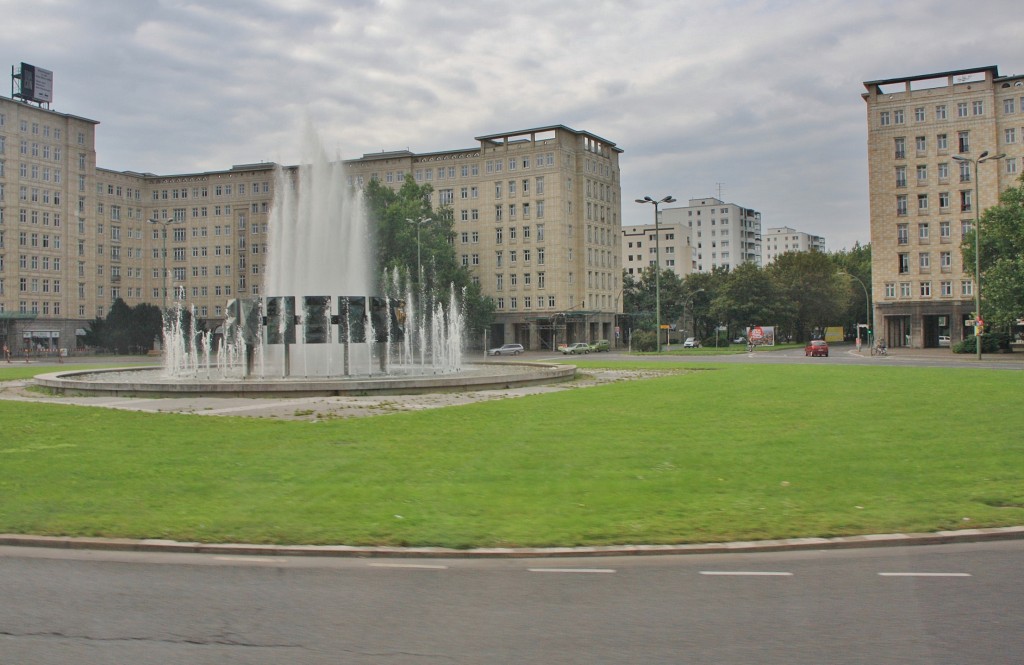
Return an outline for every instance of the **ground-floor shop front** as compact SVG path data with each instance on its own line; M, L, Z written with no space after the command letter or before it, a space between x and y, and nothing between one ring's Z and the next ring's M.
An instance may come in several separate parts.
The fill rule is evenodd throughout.
M889 348L937 348L955 345L967 337L973 335L973 327L967 323L972 320L975 305L973 301L943 301L935 302L878 303L875 307L873 336L876 341L884 341Z
M594 343L598 340L608 340L614 349L617 345L617 338L614 313L594 311L581 311L577 310L546 315L498 315L488 331L487 346L492 348L507 343L520 343L528 350L555 351L560 345L578 342Z

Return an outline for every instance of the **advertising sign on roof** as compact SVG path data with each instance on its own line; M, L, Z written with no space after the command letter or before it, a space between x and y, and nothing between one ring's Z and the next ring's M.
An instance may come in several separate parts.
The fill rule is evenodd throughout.
M53 75L52 71L36 67L26 63L21 63L21 91L20 96L23 100L49 104L53 99Z

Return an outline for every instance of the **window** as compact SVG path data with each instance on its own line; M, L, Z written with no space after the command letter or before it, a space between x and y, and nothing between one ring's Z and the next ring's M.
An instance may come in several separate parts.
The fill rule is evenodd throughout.
M907 195L897 195L897 216L907 216Z
M949 176L949 166L948 162L942 162L937 165L937 176L940 183L948 182Z
M944 297L948 297L952 296L952 282L947 280L940 282L940 296Z
M925 121L925 111L924 107L916 107L915 110L915 122L921 123Z
M973 280L961 280L960 287L961 296L973 296Z
M959 175L960 182L967 183L971 181L971 162L959 162L959 170L960 174Z
M904 137L894 137L895 157L897 159L901 159L905 158L906 154L906 145Z
M905 166L896 166L896 186L901 188L907 186L907 175L906 177L907 167Z
M984 102L980 100L972 101L972 112L974 116L979 116L984 114Z
M942 151L948 151L948 135L943 133L936 136L936 140L937 150Z
M950 201L949 192L939 192L939 205L940 209L945 210L949 209ZM946 224L948 229L948 222L944 224Z
M909 240L909 227L907 223L902 223L897 225L897 240L898 244L903 245L908 244Z
M944 242L948 242L951 237L951 229L950 222L946 221L940 223L940 240ZM947 208L948 206L948 193L946 193L947 201Z
M940 269L945 272L950 271L952 267L952 253L949 251L940 252Z
M900 253L898 256L898 272L901 274L909 273L910 270L909 265L909 254L905 253Z
M968 106L967 102L958 102L957 105L957 117L963 118L968 116Z
M961 204L961 212L967 212L972 210L972 190L963 190L960 192Z
M945 104L935 106L935 114L936 120L943 120L947 119L947 108Z
M916 175L918 184L925 184L928 178L927 170L927 165L917 165L916 170Z
M930 272L930 253L926 252L921 252L923 253L919 253L919 267L921 272Z
M916 136L915 139L915 144L916 150L919 155L925 154L927 150L927 142L925 136Z
M1008 144L1012 144L1016 143L1017 139L1016 128L1006 128L1004 131L1004 143Z
M919 231L919 240L923 242L928 242L930 235L930 228L928 223L918 223Z
M911 282L900 282L900 298L909 298L911 294Z
M1015 175L1018 171L1017 166L1017 157L1012 157L1005 160L1005 168L1007 174Z
M921 297L931 297L931 282L919 282L919 293Z
M959 153L966 153L970 152L969 131L959 131L958 134L958 145Z
M889 111L881 111L879 118L881 126L889 126L891 122L891 116Z
M898 109L893 111L893 116L894 124L904 124L904 109Z
M1015 111L1015 100L1012 98L1008 98L1003 100L1003 110L1004 114L1013 114Z
M895 298L896 292L896 286L894 282L885 282L885 298Z

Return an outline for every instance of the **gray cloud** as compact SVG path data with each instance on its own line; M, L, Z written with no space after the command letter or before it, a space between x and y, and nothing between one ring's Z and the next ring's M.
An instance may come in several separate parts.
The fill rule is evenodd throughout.
M296 162L301 128L308 118L318 129L330 153L346 157L399 148L426 151L472 146L476 135L558 123L592 131L622 146L623 222L645 223L650 212L630 203L635 196L672 194L681 200L716 194L720 182L726 200L761 210L766 225L789 225L826 236L833 249L869 239L864 110L860 96L863 80L995 64L1005 73L1020 71L1019 35L1018 5L1007 0L984 2L987 19L972 20L960 2L933 0L899 4L887 2L731 0L727 2L524 0L520 2L426 3L409 0L146 0L140 1L0 0L0 13L13 24L0 48L9 65L26 61L55 71L55 110L97 119L100 166L168 173L212 169L261 160Z

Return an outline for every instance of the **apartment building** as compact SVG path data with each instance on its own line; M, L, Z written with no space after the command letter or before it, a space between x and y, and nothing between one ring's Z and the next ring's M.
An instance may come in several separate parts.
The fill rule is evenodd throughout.
M118 297L131 306L144 302L162 306L177 299L196 309L196 314L217 326L229 298L260 296L268 243L275 163L238 165L222 171L168 175L113 171L96 167L95 122L0 96L0 341L14 348L75 349L91 319L104 316ZM417 155L407 151L368 155L346 163L354 187L373 177L398 188L406 176L433 185L434 206L452 206L456 222L455 249L487 295L494 297L498 312L489 337L492 342L517 341L530 348L552 348L557 342L612 338L615 313L621 309L620 261L615 236L621 216L618 161L619 147L595 135L558 126L480 137L478 148Z
M558 343L613 338L615 314L621 311L621 263L618 236L621 214L619 154L623 151L613 143L589 132L556 125L476 137L478 145L468 149L416 154L406 151L365 154L362 158L345 162L350 182L356 187L372 179L397 189L407 176L433 186L433 206L451 206L454 217L454 248L461 261L496 304L495 322L488 333L488 345L517 341L529 349L555 348Z
M1024 76L1001 76L995 66L864 82L867 119L874 334L894 347L938 347L940 336L949 336L953 345L973 332L966 324L974 313L975 284L973 271L965 271L960 247L964 234L972 229L979 210L997 204L1000 191L1015 184L1024 155ZM991 159L978 165L953 159L958 155L975 161L986 151Z
M689 199L688 205L679 207L667 207L660 210L663 226L676 225L683 226L689 230L692 253L692 270L696 272L709 272L716 267L733 268L742 263L754 263L761 266L761 213L711 197Z
M766 230L763 236L762 245L762 265L767 265L774 261L778 256L787 252L805 252L812 251L825 252L825 238L823 237L799 231L790 227L773 227Z
M690 228L685 224L678 222L662 224L660 220L656 230L654 223L650 225L621 227L621 254L623 270L626 274L640 276L647 267L655 265L659 255L661 270L670 270L677 274L680 278L684 278L694 270L692 247L690 243ZM659 221L663 211L658 211Z

